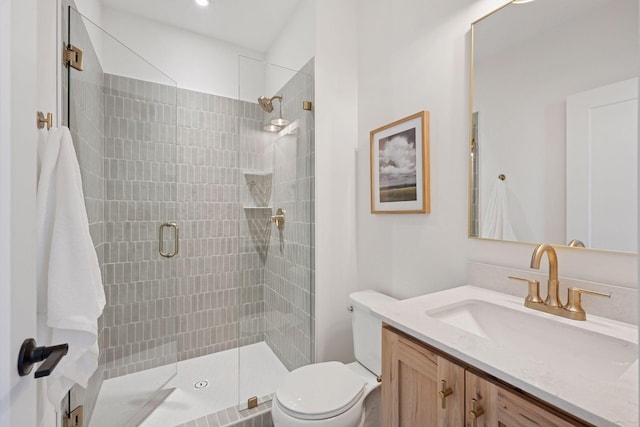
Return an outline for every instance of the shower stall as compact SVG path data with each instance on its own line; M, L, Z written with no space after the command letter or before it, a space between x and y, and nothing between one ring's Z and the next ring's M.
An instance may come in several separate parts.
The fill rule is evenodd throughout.
M71 65L62 69L64 122L71 130L81 170L90 229L102 271L107 303L99 325L100 363L86 390L75 385L63 407L65 411L84 406L85 426L178 425L207 415L230 423L268 411L271 396L285 372L313 362L314 238L314 157L313 60L297 72L246 57L239 57L239 86L237 99L178 88L177 83L76 11L73 5L66 5L63 14L64 42L83 51L82 71Z

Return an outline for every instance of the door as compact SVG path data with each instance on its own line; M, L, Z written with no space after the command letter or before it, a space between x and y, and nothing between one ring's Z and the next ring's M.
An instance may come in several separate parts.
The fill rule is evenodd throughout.
M73 138L81 173L91 235L101 269L107 303L98 325L100 353L98 367L86 389L76 386L71 389L69 408L84 407L84 424L92 427L138 425L154 408L149 401L160 402L172 391L161 389L177 373L177 288L178 260L180 256L177 190L177 91L175 82L72 8L63 10L69 26L66 42L83 51L82 70L71 67L63 69L66 119Z
M246 115L240 122L240 135L238 172L240 211L237 227L240 239L239 268L238 358L239 378L239 406L244 407L269 400L287 372L312 362L313 336L312 319L314 271L313 267L314 249L313 231L314 221L314 121L312 109L314 82L313 60L309 62L299 72L248 58L240 57L240 102Z
M40 4L34 0L13 0L0 2L0 225L0 330L0 425L7 426L36 426L36 380L31 376L19 377L16 367L16 360L21 343L25 338L36 337L35 274L35 233L33 225L35 221L35 193L36 163L35 150L38 134L35 124L35 113L38 109L55 112L55 87L47 87L46 99L38 89L37 70L48 66L53 71L53 64L47 64L37 53L37 46L42 41L49 47L56 45L56 40L47 40L48 35L37 31L37 13L56 6ZM48 425L55 425L55 420L49 420ZM55 10L50 17L55 21Z
M587 247L633 252L637 252L637 115L638 79L634 78L569 96L567 102L567 227L566 243L576 239L583 241Z
M34 230L35 216L36 145L38 134L35 124L36 110L49 108L55 112L55 105L44 105L36 92L37 82L36 70L43 65L37 55L37 2L33 0L0 1L0 236L0 341L0 426L33 426L37 425L36 396L36 380L31 376L20 377L17 372L16 363L19 348L25 338L36 337L35 272L35 234Z

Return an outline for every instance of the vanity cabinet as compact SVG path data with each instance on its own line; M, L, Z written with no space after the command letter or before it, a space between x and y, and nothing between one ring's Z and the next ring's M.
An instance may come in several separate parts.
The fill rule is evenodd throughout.
M475 427L470 412L474 410L473 405L475 399L476 411L481 408L484 413L477 418L477 427L534 427L545 426L564 427L585 426L589 425L578 421L565 419L542 406L536 402L471 372L467 371L465 377L467 412L466 427Z
M436 354L417 342L395 332L390 328L384 327L382 333L382 418L384 427L421 426L435 426L458 427L464 425L464 368Z
M519 391L460 361L456 361L435 349L386 325L382 328L382 425L386 427L412 427L416 426L459 427L587 427L592 425L581 421Z

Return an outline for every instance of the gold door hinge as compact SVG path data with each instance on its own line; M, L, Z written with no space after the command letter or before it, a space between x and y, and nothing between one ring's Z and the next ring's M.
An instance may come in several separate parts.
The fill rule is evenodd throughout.
M247 404L248 402L248 409L250 409L254 408L258 406L258 401L257 396L256 396L249 398Z
M66 45L63 52L63 61L66 67L71 67L79 71L83 71L83 54L82 50L72 45Z
M63 427L83 427L83 406L79 406L69 414L65 414L63 418Z

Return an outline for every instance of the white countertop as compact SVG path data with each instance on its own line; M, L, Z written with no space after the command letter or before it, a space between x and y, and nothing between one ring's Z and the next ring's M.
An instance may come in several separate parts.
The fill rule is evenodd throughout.
M425 312L467 299L480 300L505 306L512 310L520 311L609 336L635 344L639 341L637 326L589 315L583 323L524 308L522 298L472 286L463 286L457 288L372 307L373 314L389 325L489 374L529 393L575 416L600 427L611 426L638 427L638 359L615 378L598 378L598 366L568 375L564 370L571 360L549 360L548 351L538 354L530 351L519 353L512 348L507 350L499 344L489 339L451 325L429 316Z

